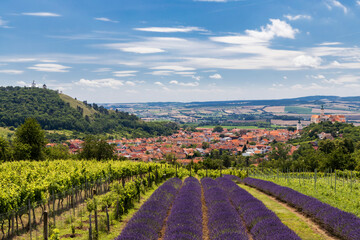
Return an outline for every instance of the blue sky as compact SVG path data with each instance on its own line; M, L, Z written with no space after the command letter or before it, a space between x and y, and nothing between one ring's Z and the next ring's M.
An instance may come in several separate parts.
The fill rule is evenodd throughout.
M58 89L73 97L91 102L123 102L192 101L283 98L313 95L329 95L350 96L359 95L360 85L360 0L298 0L294 1L282 0L129 0L46 0L1 0L0 5L0 86L28 86L33 80L40 85L45 84L52 89Z

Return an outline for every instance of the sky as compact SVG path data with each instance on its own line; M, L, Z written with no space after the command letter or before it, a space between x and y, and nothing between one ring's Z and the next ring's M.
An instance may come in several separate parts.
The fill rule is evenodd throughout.
M46 84L50 89L59 90L77 99L100 103L158 102L170 101L175 102L260 99L274 99L316 95L360 96L360 0L166 0L0 0L0 86L30 86L33 80L39 86Z

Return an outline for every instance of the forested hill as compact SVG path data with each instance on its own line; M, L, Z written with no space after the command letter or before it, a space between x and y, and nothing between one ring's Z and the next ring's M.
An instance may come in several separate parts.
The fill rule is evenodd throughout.
M301 142L316 140L318 139L318 134L323 133L321 132L327 133L331 133L332 137L336 138L340 137L349 139L359 143L360 139L360 127L357 127L352 124L336 122L337 123L332 123L329 121L325 121L327 122L322 122L318 124L313 123L304 128L301 132L301 136L302 137L291 140L292 143Z
M11 126L16 127L23 123L27 118L32 117L36 119L41 124L42 128L49 130L74 130L92 134L109 133L117 133L124 136L137 137L143 137L159 135L168 135L174 132L178 126L174 123L161 123L157 122L147 123L135 116L127 113L108 110L101 106L78 101L66 95L60 94L55 91L41 88L4 87L0 87L0 127Z

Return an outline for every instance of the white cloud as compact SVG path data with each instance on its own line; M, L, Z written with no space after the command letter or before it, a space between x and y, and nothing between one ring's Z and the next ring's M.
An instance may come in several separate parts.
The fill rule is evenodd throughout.
M348 75L342 75L344 76L340 76L339 78L327 80L328 79L323 79L322 81L323 83L327 83L339 85L348 84L358 83L360 79L360 76Z
M119 88L119 87L124 85L123 81L114 79L112 78L100 79L92 80L84 79L85 78L81 79L77 82L75 82L75 84L81 86L94 88L98 88L107 87L115 89Z
M336 7L342 9L346 15L348 12L347 6L346 8L340 1L334 0L327 0L326 3L325 3L329 10L333 9L332 8L332 7Z
M72 67L65 66L58 64L35 64L34 66L30 67L28 67L28 69L32 69L37 71L48 72L68 72L68 69Z
M128 93L133 94L138 94L139 92L137 90L129 89L124 92Z
M41 64L35 64L34 66L30 67L28 67L28 69L32 69L39 72L66 72L70 71L67 69L72 67L69 67L58 64L44 63L43 63Z
M112 70L111 68L98 68L92 71L93 72L99 73L98 72L100 73L101 72L108 72Z
M3 20L0 16L0 28L10 28L8 25L8 21Z
M174 80L173 80L168 83L172 84L178 84L178 81Z
M154 72L150 72L149 74L157 76L168 76L172 74L173 73L175 72L171 71L152 71Z
M199 76L192 75L191 77L195 80L198 81L200 81L201 77Z
M129 61L124 62L126 61L119 61L121 62L117 62L117 64L128 66L138 66L142 64L141 62Z
M27 82L21 81L17 81L16 84L20 86L30 86L30 84L25 83Z
M195 31L201 31L203 32L207 30L197 27L184 27L180 26L182 27L156 27L138 28L134 28L134 30L141 31L151 32L166 33L171 33L180 32L185 33Z
M359 7L360 5L360 0L357 0L356 3Z
M125 77L136 76L135 73L139 72L137 71L116 71L112 73L115 75L113 76L120 77Z
M212 79L222 79L222 76L219 74L217 73L213 75L208 76Z
M322 61L320 57L316 57L307 55L302 55L295 57L293 60L294 65L297 67L310 67L314 68L319 67Z
M330 46L343 44L340 42L324 42L317 45L324 46Z
M118 21L112 20L108 18L104 17L100 17L96 18L93 18L98 21L110 22L114 23L118 23Z
M168 83L170 84L177 85L187 87L194 87L199 86L199 83L197 82L191 82L187 83L183 82L178 82L177 80L173 80Z
M289 78L287 76L283 76L283 79L286 80Z
M311 78L316 79L326 79L326 77L324 75L320 74L316 75L311 75Z
M163 49L151 47L144 47L138 46L140 47L127 47L121 48L119 49L125 52L129 52L143 54L157 53L166 52Z
M309 15L284 15L284 17L291 21L294 21L303 19L307 20L311 20L313 18Z
M131 86L135 86L136 85L135 82L131 81L126 81L125 84Z
M150 69L159 70L164 70L181 71L192 71L197 69L190 67L186 67L175 65L169 65L167 66L161 66L153 67Z
M154 82L154 84L160 86L164 86L164 84L158 81L156 82Z
M30 12L28 13L22 13L22 15L30 16L45 17L60 17L61 15L56 13L46 12Z
M183 75L185 76L192 75L196 74L196 72L191 72L183 71L185 72L179 71L181 72L174 72L174 74Z
M12 59L7 59L4 61L9 62L32 62L38 60L34 58L10 58Z
M16 70L10 69L6 69L4 70L0 70L0 73L8 74L12 74L17 75L17 74L21 74L24 72L21 70Z
M279 19L270 19L271 24L267 24L265 28L262 26L260 31L256 30L246 30L246 33L250 36L261 40L268 41L274 38L275 37L280 37L293 39L295 38L295 34L299 32L299 30L297 29L293 29L289 24L284 21L282 21Z
M296 84L292 86L291 85L291 89L296 90L312 90L321 89L325 89L327 88L316 83L311 83L310 85Z

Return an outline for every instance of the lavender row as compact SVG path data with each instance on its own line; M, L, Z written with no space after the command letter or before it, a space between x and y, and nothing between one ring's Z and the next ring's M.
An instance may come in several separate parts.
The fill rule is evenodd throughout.
M280 186L272 182L250 178L245 178L244 181L247 185L254 187L271 195L285 202L301 211L314 219L322 225L328 230L342 239L351 240L360 240L360 219L354 215L343 211L337 208L331 206L320 201L315 198L302 194L290 188Z
M171 178L158 188L151 196L142 206L131 219L121 233L121 235L114 239L118 240L157 240L167 214L167 212L177 193L182 183L181 179L175 178Z
M247 240L249 239L246 233L245 227L243 225L240 217L235 208L231 204L228 198L226 193L222 190L216 181L210 178L203 178L201 181L204 191L205 200L208 210L208 227L209 231L210 239L215 240Z
M172 207L171 212L168 218L164 240L202 240L202 214L201 191L201 186L198 180L194 177L190 177L185 179L184 183L176 198Z
M236 185L233 181L229 180L233 177L223 177L216 180L220 185L228 194L231 201L240 214L244 220L246 226L252 235L254 240L264 240L268 239L287 240L302 240L294 232L282 223L275 213L270 210L259 200L254 197L249 193L245 190Z

